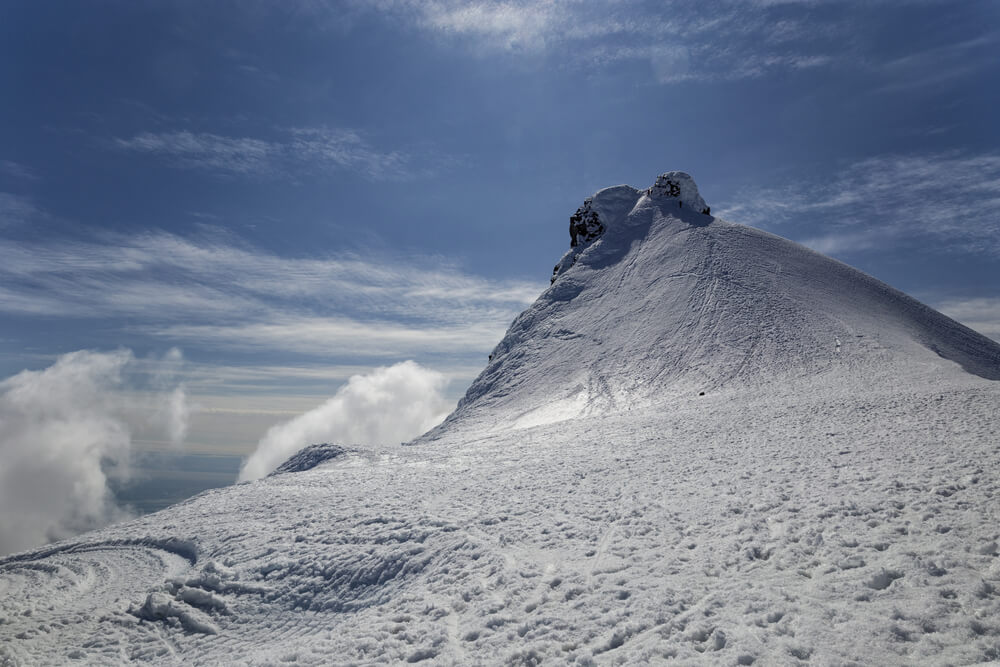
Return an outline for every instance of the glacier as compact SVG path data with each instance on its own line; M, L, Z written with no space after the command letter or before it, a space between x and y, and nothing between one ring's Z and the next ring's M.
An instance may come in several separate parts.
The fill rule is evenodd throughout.
M863 273L788 240L712 216L690 175L667 171L648 189L618 186L598 191L570 219L571 247L556 265L551 286L512 325L454 412L439 427L400 447L318 444L264 479L209 491L163 511L0 560L0 663L21 664L548 664L969 664L1000 659L1000 491L996 418L1000 404L1000 345Z

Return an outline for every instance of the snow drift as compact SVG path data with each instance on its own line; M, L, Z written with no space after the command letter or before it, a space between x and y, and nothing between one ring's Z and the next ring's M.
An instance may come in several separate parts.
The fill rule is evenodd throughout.
M640 664L675 659L687 664L963 664L1000 659L1000 539L995 510L1000 487L995 432L1000 385L1000 346L860 272L778 237L713 218L689 175L668 171L647 191L621 185L598 192L570 218L571 247L556 266L551 287L514 322L452 416L409 447L319 445L304 450L268 478L213 491L153 515L0 561L0 658L13 662L325 664L417 663L440 664Z

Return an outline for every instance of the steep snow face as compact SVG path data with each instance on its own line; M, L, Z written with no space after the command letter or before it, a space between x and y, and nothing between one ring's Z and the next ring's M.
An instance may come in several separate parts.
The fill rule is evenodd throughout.
M898 384L901 377L939 378L952 372L969 373L1000 380L1000 346L870 276L780 237L703 214L707 209L690 175L668 171L646 192L622 185L597 192L584 207L601 223L602 232L589 240L578 239L556 266L551 287L526 311L517 318L454 413L431 437L470 420L494 427L524 427L581 416L659 405L672 398L764 387L775 393L795 393L819 376L835 377L838 383L862 390L878 383Z

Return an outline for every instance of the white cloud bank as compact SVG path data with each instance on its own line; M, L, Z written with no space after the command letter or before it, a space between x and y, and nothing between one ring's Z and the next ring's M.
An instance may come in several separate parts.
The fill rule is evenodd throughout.
M38 371L23 371L0 382L0 554L23 550L77 534L126 517L128 512L116 504L108 486L109 477L127 477L133 431L159 433L179 444L187 429L188 407L183 386L168 386L182 356L174 349L162 359L138 361L128 349L109 353L79 351L61 356L51 367Z
M423 433L442 421L454 406L441 395L447 380L443 374L423 367L411 360L386 367L380 367L366 375L355 375L330 399L318 407L287 422L272 427L260 441L255 452L247 459L239 475L239 481L258 479L265 476L298 451L311 444L326 442L342 444L392 444L406 441Z

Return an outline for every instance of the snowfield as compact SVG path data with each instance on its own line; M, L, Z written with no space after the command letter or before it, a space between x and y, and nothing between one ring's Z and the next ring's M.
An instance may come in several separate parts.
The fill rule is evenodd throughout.
M140 661L168 664L642 664L971 664L1000 659L1000 437L1000 346L860 272L778 237L711 217L691 204L700 199L691 177L672 171L646 192L623 186L601 191L590 202L604 230L560 259L552 286L516 320L457 409L442 425L405 447L325 446L302 452L269 478L209 492L158 513L0 561L0 660L13 664L112 664Z

